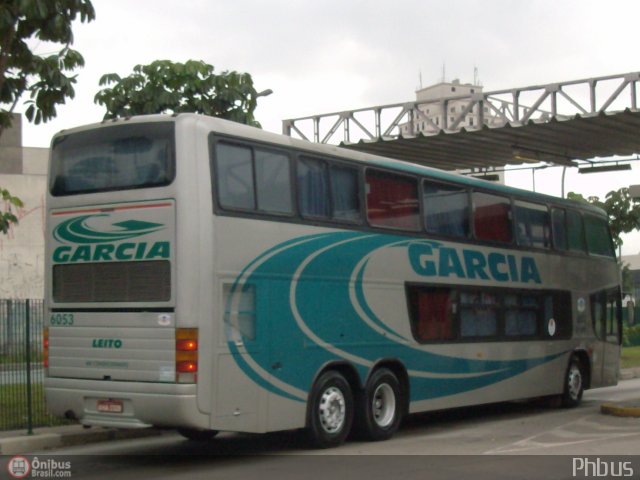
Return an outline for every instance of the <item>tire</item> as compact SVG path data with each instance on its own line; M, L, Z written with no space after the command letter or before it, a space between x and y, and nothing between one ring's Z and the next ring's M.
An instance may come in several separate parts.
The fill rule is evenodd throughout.
M335 447L343 443L349 434L352 426L354 413L352 389L346 379L338 371L328 371L321 375L314 385L309 401L308 412L308 430L312 444L319 448L328 448Z
M566 408L573 408L578 406L581 402L584 390L585 374L583 365L576 356L572 356L565 375L564 386L564 390L561 399L562 406Z
M373 373L369 379L360 400L358 423L358 430L365 439L373 441L379 441L391 438L401 425L403 410L403 399L399 381L393 372L385 368L381 368Z
M216 430L200 430L189 428L178 428L177 432L184 437L189 440L197 442L205 442L210 440L216 436L219 432Z

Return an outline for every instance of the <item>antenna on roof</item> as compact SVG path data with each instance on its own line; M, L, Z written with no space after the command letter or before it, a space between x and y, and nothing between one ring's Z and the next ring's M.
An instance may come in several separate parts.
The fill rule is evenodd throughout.
M477 66L474 66L474 76L473 85L476 86L481 86L481 83L479 77L479 70Z

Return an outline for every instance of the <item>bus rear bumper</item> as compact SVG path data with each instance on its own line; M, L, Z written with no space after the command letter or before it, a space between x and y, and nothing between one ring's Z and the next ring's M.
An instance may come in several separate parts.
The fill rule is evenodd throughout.
M198 410L196 398L196 384L144 383L53 378L45 378L45 395L47 407L50 413L56 416L76 419L84 425L123 428L178 427L205 429L209 428L210 417ZM112 406L112 412L99 411L99 405L103 406L108 405Z

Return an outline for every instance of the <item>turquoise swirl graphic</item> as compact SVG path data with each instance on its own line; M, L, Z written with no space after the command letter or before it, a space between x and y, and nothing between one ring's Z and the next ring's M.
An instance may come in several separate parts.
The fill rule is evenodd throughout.
M274 247L252 261L238 277L232 291L232 297L252 285L256 293L256 349L251 349L251 341L245 340L249 348L241 352L232 341L228 347L235 353L239 367L255 381L275 394L304 401L304 396L294 392L309 392L313 376L321 366L332 360L343 359L353 364L363 378L376 361L382 358L396 358L401 360L409 372L412 401L442 397L481 388L512 377L559 357L562 353L532 359L498 360L470 359L432 353L417 345L412 339L404 338L375 313L367 303L365 295L364 272L369 257L386 249L407 248L412 243L426 243L435 248L434 242L391 235L369 234L358 232L337 232L293 239ZM398 288L397 294L404 296L404 284L366 284L369 295L375 295L375 289ZM398 318L406 318L405 310L397 312Z
M137 220L129 220L112 224L115 229L107 231L96 230L87 225L87 221L92 218L103 217L108 217L108 214L95 214L93 215L85 215L72 218L61 223L55 228L53 234L55 239L62 243L91 244L114 242L129 239L149 234L164 229L165 225Z

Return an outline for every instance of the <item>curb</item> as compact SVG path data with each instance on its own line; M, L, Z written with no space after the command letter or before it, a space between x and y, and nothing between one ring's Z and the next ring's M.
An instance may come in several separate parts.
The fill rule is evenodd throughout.
M114 440L141 438L162 435L162 430L152 428L140 429L122 430L111 428L94 427L90 429L86 429L79 425L75 425L61 431L42 433L36 433L32 435L22 435L4 438L0 438L0 455L9 455L29 453L39 450L43 450Z
M628 380L636 378L640 378L640 367L634 367L636 368L631 368L621 369L619 373L619 380Z
M601 413L604 414L611 415L619 417L625 417L640 418L640 406L629 406L610 404L601 404Z

